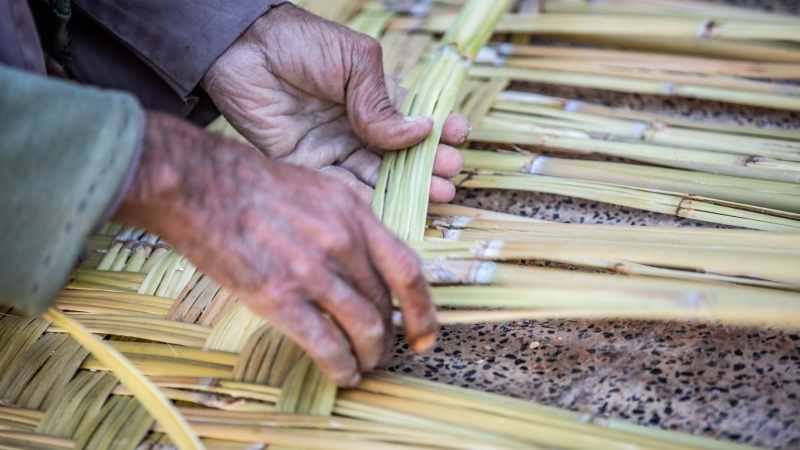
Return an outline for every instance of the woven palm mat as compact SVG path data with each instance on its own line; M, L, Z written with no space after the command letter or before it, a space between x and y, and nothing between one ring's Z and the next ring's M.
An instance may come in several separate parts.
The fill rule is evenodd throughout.
M336 391L298 347L241 306L229 292L194 269L184 257L173 252L154 235L111 224L90 242L92 257L78 270L55 304L124 354L176 404L209 448L258 448L265 443L287 448L613 448L729 448L728 444L631 425L599 415L567 411L385 373L370 375L358 389ZM76 341L44 320L18 316L7 309L0 318L0 399L0 448L170 448L170 441L130 392ZM479 332L505 346L516 345L515 323ZM443 329L444 344L455 330ZM497 353L490 358L505 359L509 355ZM479 349L474 355L486 354L487 349Z
M769 446L794 445L798 436L797 403L800 376L798 332L685 323L578 321L573 320L442 327L439 344L432 355L415 356L399 343L391 371L536 401L578 411L567 423L593 422L600 429L609 417ZM98 334L106 337L179 403L211 445L232 448L226 436L249 442L276 442L273 426L264 423L276 409L281 392L302 353L261 322L236 307L234 298L152 235L113 225L91 239L91 258L77 272L56 303ZM0 446L35 448L129 448L168 443L147 413L111 375L75 341L43 320L21 317L5 309L0 317L0 419ZM576 220L587 216L564 210L577 207L572 200L537 195L484 192L459 198L462 203L554 219ZM437 419L458 429L459 418L442 416L431 404L403 405L381 417L376 410L348 411L338 399L335 414L384 422L399 414L411 420L433 410L423 423ZM600 205L584 206L619 221L674 221L678 220ZM298 448L330 448L318 441ZM312 433L324 442L330 438L318 430ZM226 416L235 425L218 425ZM383 433L402 433L382 425ZM514 404L521 414L529 404ZM527 432L538 437L538 429L530 427ZM282 355L281 364L273 364L278 354Z
M258 448L270 444L284 448L419 448L422 441L432 448L724 448L734 441L768 447L800 448L800 332L675 322L551 320L441 327L439 346L429 355L413 355L399 336L391 373L374 374L357 390L335 391L295 345L241 307L229 292L195 270L188 261L152 234L112 224L90 240L91 257L75 273L56 304L127 356L176 403L209 448ZM44 320L18 316L14 311L0 308L0 448L158 448L171 446L163 430L106 368L70 337ZM708 226L699 222L559 196L503 191L464 191L457 195L456 203L547 220L577 223ZM512 89L684 117L800 129L798 113L683 99L668 99L538 84L513 84ZM716 442L660 432L660 428L722 439ZM409 71L416 56L404 67L394 66L395 74ZM421 43L412 48L424 48L430 37L414 35ZM766 5L781 10L781 1ZM444 388L444 383L469 389ZM414 381L424 378L441 384Z

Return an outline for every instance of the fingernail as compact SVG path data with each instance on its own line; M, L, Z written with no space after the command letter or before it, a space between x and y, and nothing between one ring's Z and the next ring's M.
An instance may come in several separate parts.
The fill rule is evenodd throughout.
M426 353L432 349L436 341L436 332L432 332L416 339L415 341L410 344L415 353L420 354Z
M405 116L404 119L405 121L410 122L418 122L426 119L426 117L424 116Z

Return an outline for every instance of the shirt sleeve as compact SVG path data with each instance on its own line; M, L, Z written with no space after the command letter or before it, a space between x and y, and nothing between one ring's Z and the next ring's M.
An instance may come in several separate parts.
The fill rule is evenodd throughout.
M66 282L91 231L118 196L127 177L136 163L144 120L143 112L135 98L126 94L86 87L25 72L0 65L0 255L0 303L30 314L40 313L50 305Z
M258 18L272 7L287 2L282 0L73 0L73 5L112 34L134 52L178 94L184 98L193 90L210 67L239 36Z

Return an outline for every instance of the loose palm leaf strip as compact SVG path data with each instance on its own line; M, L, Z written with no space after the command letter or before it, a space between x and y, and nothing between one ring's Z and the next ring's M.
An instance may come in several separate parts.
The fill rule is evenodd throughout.
M484 2L477 0L471 0L465 6L450 30L442 39L440 49L431 55L420 74L414 79L401 110L404 114L432 116L434 120L434 130L426 140L410 149L387 153L384 158L376 188L373 204L374 210L383 223L404 240L421 240L424 235L426 215L433 164L444 121L456 104L461 86L466 79L469 66L476 53L489 39L499 18L510 8L511 0Z
M44 318L68 331L70 335L91 351L95 357L109 367L112 372L133 392L137 399L157 421L164 424L171 439L181 450L198 449L204 448L199 439L186 421L169 401L121 354L94 336L80 324L58 310L52 308L44 314Z
M581 117L581 121L590 120L586 116L593 116L603 123L609 118L620 118L644 124L644 129L661 130L677 129L676 131L700 130L714 132L716 137L730 135L764 137L777 140L783 143L790 141L800 141L800 131L707 121L692 120L678 116L667 115L616 107L612 107L576 100L548 96L527 92L508 90L498 94L491 105L498 110L526 112L526 108L538 109L542 107L577 113L568 117ZM691 139L692 146L700 144L710 144L698 139ZM631 124L633 129L636 124Z
M496 27L498 33L515 33L533 35L559 35L564 36L587 35L603 35L633 37L689 38L766 41L781 41L800 42L800 37L797 33L798 21L736 18L717 20L712 15L704 19L678 17L618 14L545 13L541 14L508 14L502 17ZM395 30L426 31L436 33L443 33L451 29L459 18L454 14L439 14L421 20L417 18L399 18L392 23L389 28Z
M794 161L800 161L800 133L785 130L783 136L776 130L708 123L713 129L699 130L687 129L680 126L702 126L702 122L693 122L689 125L685 121L673 122L679 126L670 126L672 117L660 115L645 116L642 120L608 117L603 113L614 111L581 102L544 97L532 97L512 92L498 95L492 105L492 113L498 113L494 117L525 122L543 127L564 128L583 132L591 138L624 141L639 141L668 146L708 150ZM746 136L747 132L757 132L765 133L774 132L776 136L764 137ZM563 101L563 107L553 108L552 103L557 103ZM551 100L551 104L537 104L543 100Z
M587 199L708 222L738 227L767 231L800 232L800 214L776 210L698 196L692 194L631 187L615 184L538 175L525 175L516 173L479 171L463 173L453 179L457 187L472 189L500 189L539 192Z
M466 159L465 170L490 170L500 172L515 172L613 184L631 187L684 193L737 203L796 213L800 213L800 183L778 182L655 167L642 165L557 158L523 152L493 152L469 150L461 150Z

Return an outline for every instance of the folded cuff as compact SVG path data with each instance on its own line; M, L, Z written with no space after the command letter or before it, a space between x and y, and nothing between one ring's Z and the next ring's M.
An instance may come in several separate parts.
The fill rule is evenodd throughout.
M101 219L120 190L135 161L143 124L143 113L137 101L130 95L80 86L0 66L0 255L0 304L12 306L25 313L36 314L47 308L64 286L92 229Z

